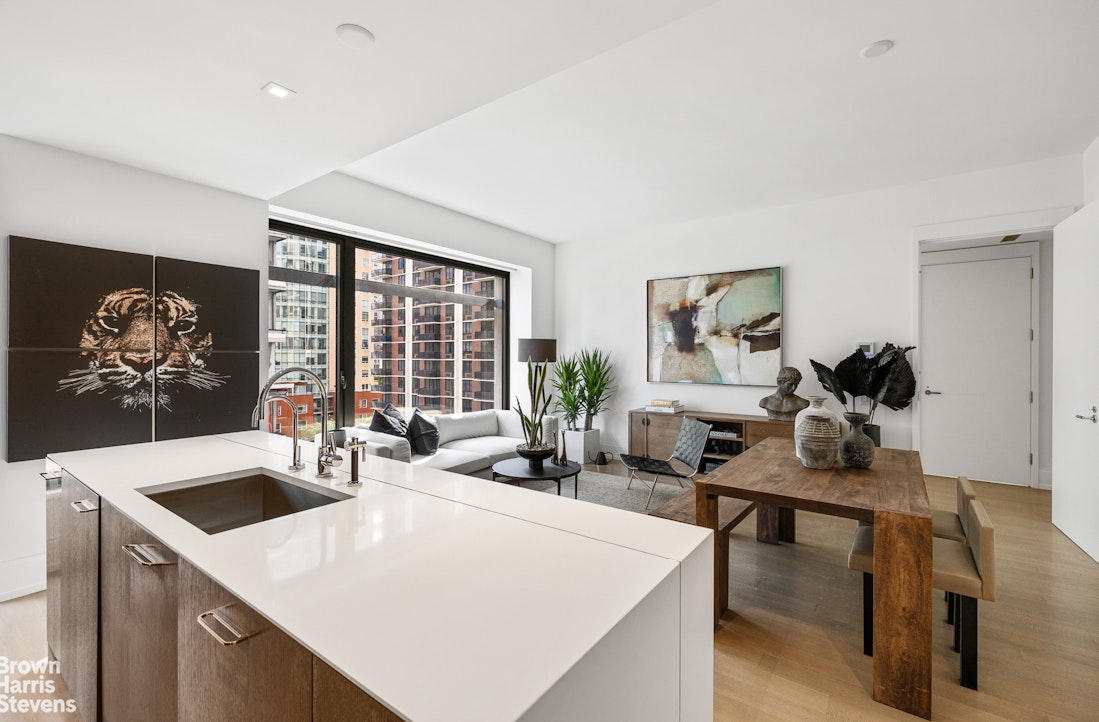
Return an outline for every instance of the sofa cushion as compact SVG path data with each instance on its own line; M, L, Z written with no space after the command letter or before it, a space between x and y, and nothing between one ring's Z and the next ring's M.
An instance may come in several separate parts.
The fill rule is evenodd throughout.
M485 468L491 465L485 455L469 451L447 448L439 448L436 454L429 456L414 456L412 462L415 466L432 468L445 470L460 474L465 474Z
M442 415L435 418L439 433L439 445L442 447L455 440L481 436L498 435L498 429L497 416L494 410Z
M439 445L439 432L434 423L418 409L414 409L413 417L409 420L407 436L414 454L423 455L431 455L436 453Z
M408 430L408 424L400 413L391 403L387 403L384 409L380 412L376 410L373 415L369 426L370 430L387 434L403 437L407 436Z
M498 435L505 437L510 437L518 439L525 439L522 423L521 419L517 411L510 409L496 410L498 426Z
M407 463L412 461L411 447L407 438L394 436L390 434L374 431L362 426L346 428L348 438L363 439L386 449L388 453L378 453L379 456L383 456ZM367 449L371 453L375 453L373 449Z
M516 446L523 441L512 437L492 435L466 439L461 439L450 442L444 448L451 450L477 453L488 459L483 466L490 466L499 461L517 456Z

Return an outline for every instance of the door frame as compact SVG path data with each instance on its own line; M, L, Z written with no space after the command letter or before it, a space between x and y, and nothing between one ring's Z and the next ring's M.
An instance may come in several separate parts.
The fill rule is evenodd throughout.
M990 249L1009 253L1005 256L989 255L988 259L1024 255L1012 250L1012 246L1052 239L1053 227L1073 214L1074 207L1059 207L1028 212L919 226L913 228L913 337L917 346L913 353L913 365L918 387L922 387L920 350L922 323L921 273L925 253L971 249L974 254ZM1031 465L1030 484L1031 488L1051 488L1052 480L1044 484L1041 473L1043 461L1041 450L1041 376L1052 372L1040 364L1042 299L1041 288L1040 244L1032 243L1035 255L1032 261L1035 270L1031 290L1031 320L1036 342L1031 344L1031 386L1035 398L1031 406L1031 447L1034 458ZM912 408L912 432L913 448L920 451L922 431L921 404L917 401ZM1003 237L1016 234L1020 237L1013 242L1001 243ZM975 255L968 260L976 260L980 257Z

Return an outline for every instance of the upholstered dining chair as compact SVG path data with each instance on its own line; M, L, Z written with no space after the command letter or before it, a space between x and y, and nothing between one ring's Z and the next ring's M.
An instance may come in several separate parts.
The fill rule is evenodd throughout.
M995 537L993 525L982 503L974 499L968 503L966 513L969 536L968 543L933 537L932 561L933 571L933 588L951 592L956 606L954 638L954 651L961 652L961 668L960 681L963 686L976 690L978 677L977 654L977 600L995 601ZM860 525L856 529L848 557L849 568L863 573L864 654L873 655L873 525Z
M634 480L647 483L637 476L637 472L652 473L654 477L646 503L647 510L660 475L676 478L679 484L683 487L682 479L691 479L698 473L698 469L712 426L691 417L684 417L676 439L672 455L667 459L655 459L645 456L621 455L620 460L630 471L628 490ZM671 461L678 461L683 467L672 466Z
M960 542L967 542L967 512L969 501L976 498L973 488L967 477L959 476L956 483L957 505L957 512L941 509L933 509L933 536L937 538L949 539ZM946 591L945 596L947 604L947 622L953 625L955 620L956 602L953 592Z
M957 493L957 511L938 509L932 509L933 523L933 536L963 542L967 541L967 512L969 501L976 497L973 487L966 476L958 476L956 485Z

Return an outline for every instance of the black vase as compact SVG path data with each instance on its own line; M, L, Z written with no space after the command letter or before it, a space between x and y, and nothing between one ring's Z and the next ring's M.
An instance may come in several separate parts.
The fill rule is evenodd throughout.
M868 419L868 415L863 413L848 412L843 414L844 418L851 424L851 429L841 438L839 452L840 460L845 467L859 469L869 468L874 458L875 446L873 441L861 429Z

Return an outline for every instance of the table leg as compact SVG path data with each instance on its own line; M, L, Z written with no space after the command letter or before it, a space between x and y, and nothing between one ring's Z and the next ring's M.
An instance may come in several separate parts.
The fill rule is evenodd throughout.
M784 542L792 543L796 543L796 524L795 509L791 508L780 507L778 511L779 539Z
M728 609L728 597L729 547L728 538L718 532L718 497L706 493L705 483L699 481L696 485L696 525L713 530L714 534L714 626L718 626L722 613Z
M928 719L931 715L932 637L932 519L877 511L874 520L874 595L873 696L874 700Z
M757 541L776 545L780 542L796 543L796 518L794 509L765 504L757 504L756 510L757 534Z

